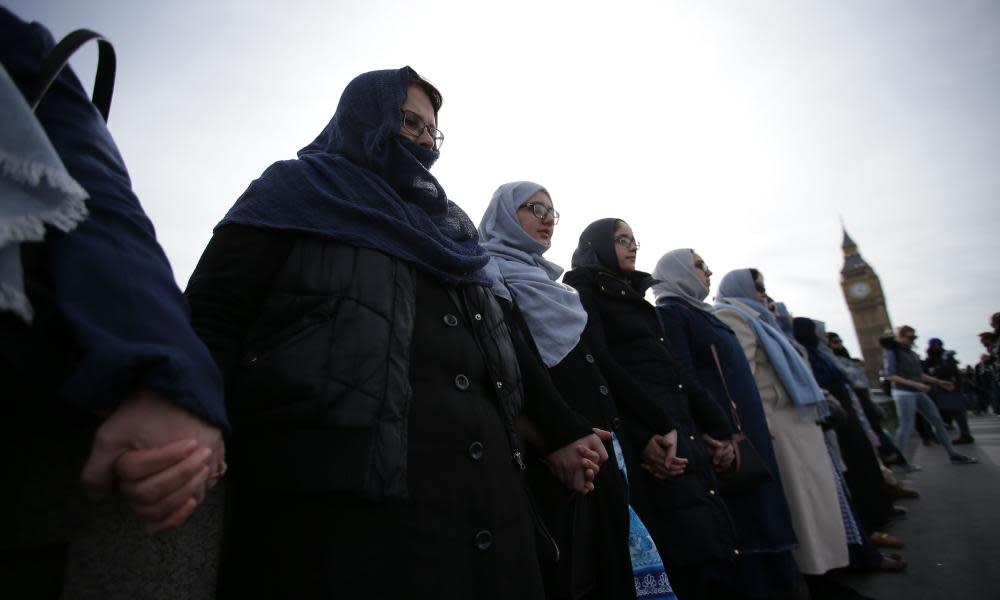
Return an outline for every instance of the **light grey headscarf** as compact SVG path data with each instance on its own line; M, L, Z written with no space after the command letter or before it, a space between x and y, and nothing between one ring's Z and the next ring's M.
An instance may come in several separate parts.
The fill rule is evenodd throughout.
M530 182L513 182L502 185L496 190L479 226L480 242L492 259L484 270L492 278L494 294L514 301L528 326L544 363L549 367L559 364L578 343L587 321L587 315L574 288L556 281L563 271L561 267L541 257L549 246L535 240L521 227L517 214L518 208L539 190L548 193L541 185Z
M5 69L0 64L0 310L12 311L27 322L32 322L33 310L25 293L20 248L22 242L44 239L46 225L68 232L88 215L84 201L89 195L68 173L44 131Z
M692 306L706 312L713 312L714 306L703 301L709 295L709 288L703 285L696 275L693 260L694 249L677 249L666 253L661 257L652 273L654 282L651 288L658 303L662 298L673 297L680 298Z

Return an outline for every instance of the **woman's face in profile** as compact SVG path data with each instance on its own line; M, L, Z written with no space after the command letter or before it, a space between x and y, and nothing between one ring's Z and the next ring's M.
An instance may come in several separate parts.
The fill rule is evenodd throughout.
M546 246L550 245L555 225L555 219L553 214L554 206L548 194L540 190L534 194L523 204L517 210L518 219L521 226L532 238ZM533 205L540 205L545 207L547 211L544 217L540 218L536 216Z
M692 257L694 269L694 273L699 282L707 288L711 288L711 281L710 279L712 272L705 263L702 257L696 252L692 252Z
M623 222L619 222L614 231L614 245L618 261L618 266L621 271L626 273L635 271L636 256L638 249L638 245L635 240L633 232L630 226Z
M766 289L764 283L764 275L759 273L754 281L755 286L756 290L756 297L759 302L765 305L769 302L767 300Z
M424 125L433 127L437 125L432 103L426 92L419 85L409 85L406 99L401 107L401 111L413 113L422 120ZM418 134L401 125L400 134L421 146L430 149L434 149L434 139L426 129L421 129Z

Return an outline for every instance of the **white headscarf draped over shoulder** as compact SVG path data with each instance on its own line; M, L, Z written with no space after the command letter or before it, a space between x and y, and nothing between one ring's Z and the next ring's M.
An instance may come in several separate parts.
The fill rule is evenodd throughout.
M703 301L709 295L709 288L702 284L695 273L692 248L672 250L661 257L652 273L654 282L651 288L658 303L664 298L675 297L683 300L692 306L706 312L713 312L714 306Z
M550 367L559 364L578 343L587 321L587 315L574 288L555 281L564 272L561 267L541 257L550 247L532 238L521 226L517 214L518 209L538 191L549 192L536 183L520 181L501 185L494 194L480 223L479 230L481 244L492 259L484 270L493 280L493 289L496 295L514 302L528 326L544 363Z

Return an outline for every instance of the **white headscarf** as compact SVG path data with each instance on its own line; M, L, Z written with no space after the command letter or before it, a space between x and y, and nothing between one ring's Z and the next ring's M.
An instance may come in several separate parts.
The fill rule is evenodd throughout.
M715 307L703 301L709 295L709 288L702 284L695 273L693 257L694 251L688 248L672 250L661 257L652 273L654 283L651 288L658 303L662 298L673 297L679 298L696 308L711 313Z
M550 247L533 238L523 229L517 216L518 209L538 191L548 192L540 185L530 182L513 182L502 185L496 190L479 226L481 244L492 259L485 270L493 279L493 289L498 296L514 301L528 326L544 363L550 367L559 364L578 343L587 321L587 315L574 288L555 281L564 272L561 267L544 259L542 255Z

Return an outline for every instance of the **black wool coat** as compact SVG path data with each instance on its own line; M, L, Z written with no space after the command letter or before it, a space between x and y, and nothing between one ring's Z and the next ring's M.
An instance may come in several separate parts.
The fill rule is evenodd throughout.
M541 514L559 548L558 556L542 556L542 566L547 598L553 599L626 600L636 596L628 544L629 522L627 483L619 468L611 441L605 444L609 457L598 473L593 493L585 495L571 493L550 473L540 453L529 450L527 475ZM522 338L531 348L541 372L536 374L522 362L526 384L537 377L542 385L550 386L547 393L560 397L591 426L615 433L622 442L628 437L621 424L609 386L586 343L583 339L556 365L546 368L536 348L530 331L517 307L501 301L515 340ZM630 470L639 466L630 454L626 459Z
M685 369L672 356L654 308L643 296L649 275L637 272L626 277L602 267L580 267L567 272L563 281L578 290L589 317L585 336L610 382L634 450L639 455L652 434L667 433L665 426L677 427L678 435L678 455L690 459L685 474L663 481L654 479L644 471L632 474L634 505L652 534L667 567L704 564L715 559L730 559L736 554L735 535L729 514L718 490L709 455L699 436L704 432L718 439L728 439L734 432L729 417Z
M536 555L535 521L523 479L516 421L522 413L534 420L553 445L560 446L590 432L565 406L523 392L518 353L490 290L480 286L446 286L397 258L312 235L231 225L218 229L187 288L195 329L202 335L224 373L234 432L228 443L232 495L220 580L220 597L333 597L540 598L543 593Z

